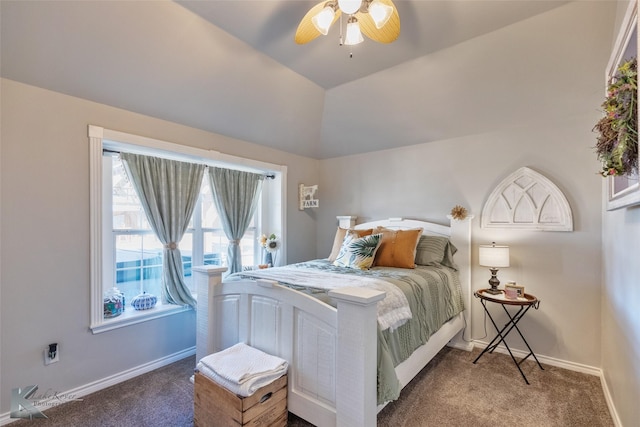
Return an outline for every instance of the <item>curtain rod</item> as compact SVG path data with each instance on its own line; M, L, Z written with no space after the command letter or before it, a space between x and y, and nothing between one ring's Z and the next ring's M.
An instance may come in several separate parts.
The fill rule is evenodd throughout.
M103 153L116 154L120 154L120 151L119 151L108 149L103 148ZM275 179L276 175L272 173L269 173L264 175L266 179ZM206 167L210 167L210 166L205 164L204 166Z

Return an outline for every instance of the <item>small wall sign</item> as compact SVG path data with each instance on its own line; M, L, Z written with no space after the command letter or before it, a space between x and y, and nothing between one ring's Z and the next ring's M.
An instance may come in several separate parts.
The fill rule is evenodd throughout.
M319 200L315 198L315 194L318 188L318 185L306 186L303 184L299 184L299 210L303 211L304 209L311 208L319 208Z

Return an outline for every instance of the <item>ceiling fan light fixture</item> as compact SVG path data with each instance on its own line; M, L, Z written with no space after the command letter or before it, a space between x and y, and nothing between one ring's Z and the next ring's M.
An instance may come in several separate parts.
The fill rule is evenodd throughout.
M343 12L349 15L355 14L360 8L362 3L362 0L338 0L338 5L342 12Z
M312 18L312 22L315 27L321 34L326 35L328 34L328 31L332 24L335 16L335 12L334 8L330 6L326 6L316 15Z
M378 0L373 0L369 6L368 11L372 18L374 22L377 29L381 29L389 20L393 12L393 7L385 4Z
M345 42L343 43L346 45L356 45L363 42L364 40L360 29L360 25L358 21L355 17L351 17L348 21L346 28Z
M364 36L376 42L386 44L391 43L397 39L400 33L400 20L394 0L319 0L302 18L296 30L294 41L298 44L306 44L323 35L327 35L333 25L339 25L340 32L339 45L344 45L344 35L348 32L347 38L350 45L361 43ZM345 22L350 29L345 28ZM341 19L344 14L346 19ZM335 24L339 19L339 23Z

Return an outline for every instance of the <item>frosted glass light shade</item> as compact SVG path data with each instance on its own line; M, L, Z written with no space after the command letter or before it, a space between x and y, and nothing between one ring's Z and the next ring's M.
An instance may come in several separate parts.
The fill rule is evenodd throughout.
M359 10L361 6L362 0L338 0L338 4L340 9L345 13L349 15L351 15L355 13Z
M387 23L391 16L393 12L393 7L385 4L378 0L374 0L370 5L368 11L375 24L376 28L380 29Z
M509 246L497 246L494 244L492 245L480 245L479 252L479 265L488 267L499 268L509 267Z
M333 8L328 6L323 8L319 13L312 18L312 22L315 27L321 34L326 35L328 34L328 31L332 24L335 17L335 12Z
M360 26L357 20L350 21L346 28L345 45L355 45L360 43L364 41L360 28Z

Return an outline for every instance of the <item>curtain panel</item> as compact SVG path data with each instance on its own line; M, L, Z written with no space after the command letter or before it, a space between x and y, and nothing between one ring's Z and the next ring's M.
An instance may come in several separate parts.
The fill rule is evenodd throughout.
M196 164L127 153L120 154L127 173L138 195L152 230L164 246L163 253L162 294L163 301L172 304L196 306L196 302L184 281L182 258L178 244L181 240L187 228L198 198L205 166Z
M231 274L242 270L240 242L249 225L257 207L257 203L262 187L264 175L210 166L208 175L213 195L214 202L221 219L222 226L226 236L229 240L228 251L228 262L229 268L226 274Z

